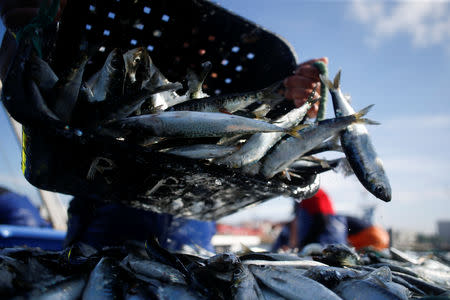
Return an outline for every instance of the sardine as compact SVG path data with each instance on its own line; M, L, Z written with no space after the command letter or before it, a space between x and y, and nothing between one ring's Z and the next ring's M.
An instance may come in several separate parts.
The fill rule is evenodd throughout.
M205 80L208 74L211 71L212 67L212 63L209 61L205 61L207 62L202 63L202 72L201 72L198 77L192 70L188 70L188 72L186 76L186 78L188 82L188 88L187 97L191 99L196 99L208 97L208 95L202 91L202 87Z
M260 160L283 136L284 132L274 132L272 133L258 133L251 136L239 150L228 156L214 161L217 165L224 165L235 168L239 168L245 165L253 163ZM285 115L275 120L274 124L281 127L288 128L298 125L311 107L317 100L310 97L307 102L300 107L292 110Z
M251 265L248 267L255 277L273 290L287 299L341 299L339 296L321 284L302 275L304 271L291 268L262 267Z
M92 271L90 274L88 282L84 290L83 295L83 299L110 299L114 297L121 289L120 287L121 283L118 277L118 267L114 258L103 257Z
M91 102L98 102L103 101L110 97L117 97L117 95L123 95L123 89L125 73L125 66L123 58L118 49L114 49L108 56L102 68L87 81L86 86L90 89L92 96L88 100Z
M352 124L341 132L341 144L345 154L355 174L364 187L375 196L380 199L387 202L391 200L391 188L381 160L377 154L373 145L366 127L362 124ZM331 93L336 117L347 116L355 112L348 101L345 98L340 88L340 70L335 77L333 84L328 78L321 76L322 83L327 86Z
M125 70L124 86L123 95L128 93L133 94L137 91L139 91L146 86L151 76L151 60L149 55L146 49L142 47L138 47L140 48L135 48L128 51L123 54L123 58L124 62Z
M79 91L82 84L82 79L86 65L88 61L88 56L83 54L65 74L63 74L55 85L52 90L52 96L49 102L49 106L58 117L65 123L70 123L75 106L78 99Z
M303 157L290 165L288 170L296 173L297 174L309 174L313 173L316 174L322 173L331 170L342 170L346 176L350 170L346 167L348 163L345 157L335 159L331 160L326 160L310 157Z
M29 70L30 66L28 62L32 55L32 46L24 41L18 46L17 51L2 87L2 101L9 114L18 122L26 126L32 127L39 123L51 120L60 120L50 109L40 93L39 89L30 76L31 72Z
M331 137L353 123L358 123L379 124L377 122L362 118L370 109L372 105L350 116L324 120L303 129L299 133L303 139L295 139L289 138L283 141L265 158L261 172L267 178L271 178L276 174L287 169L293 162L302 156L307 152L316 147L325 140Z
M394 299L398 300L402 299L404 300L409 299L410 293L404 286L392 282L392 276L388 267L382 267L370 273L359 279L354 279L343 281L339 284L333 290L344 299L369 299L367 300L376 299Z
M339 142L340 138L340 136L339 135L335 135L335 136L323 142L313 149L304 154L306 155L304 156L308 156L328 151L334 151L343 152L342 148Z
M187 111L175 111L171 112L162 112L154 114L137 116L120 120L114 125L124 129L130 129L136 132L151 136L176 137L212 137L239 134L247 133L266 132L284 132L295 135L297 134L295 129L288 129L282 128L276 125L261 121L227 114L218 113Z
M323 261L329 265L338 266L352 266L357 264L360 260L360 256L356 253L354 249L347 246L343 244L330 244L325 247L322 252L323 254Z
M32 55L30 59L30 69L31 77L35 83L36 83L44 97L44 99L50 96L50 92L58 81L58 77L47 63L36 55Z
M160 281L169 283L186 285L186 282L182 273L181 273L176 269L168 265L146 259L141 259L133 255L129 255L121 262L121 266L135 273L151 278L157 279Z
M73 300L80 299L84 288L86 284L86 279L82 277L78 277L80 278L75 278L56 283L52 286L44 288L41 287L36 290L31 292L26 299L45 300L62 299Z
M198 99L193 99L174 106L171 108L176 111L188 111L211 112L219 112L230 113L230 114L243 109L249 105L258 101L269 103L284 98L276 92L282 83L277 82L261 90L237 94L231 94L215 96Z
M233 299L245 300L249 299L253 300L265 299L259 286L255 278L246 265L240 265L233 271L233 278L232 282L231 291Z
M160 150L162 152L175 155L193 159L206 159L217 158L222 157L231 153L237 150L239 148L236 146L227 146L211 144L197 144L199 145L194 145L178 147L168 149Z

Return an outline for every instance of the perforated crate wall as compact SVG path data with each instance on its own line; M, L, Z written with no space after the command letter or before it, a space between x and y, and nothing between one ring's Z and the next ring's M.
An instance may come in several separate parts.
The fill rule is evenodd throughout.
M75 57L81 46L96 45L98 49L87 70L87 76L100 68L109 52L115 48L129 49L140 46L147 48L156 66L172 81L183 81L188 67L199 72L201 63L208 60L212 62L213 68L205 83L205 90L209 94L240 92L261 88L285 77L293 71L297 63L296 56L290 45L280 37L247 20L228 11L208 1L170 0L155 1L151 0L113 0L109 1L93 0L72 1L67 6L63 16L53 63L54 68L60 71L67 66L71 59Z

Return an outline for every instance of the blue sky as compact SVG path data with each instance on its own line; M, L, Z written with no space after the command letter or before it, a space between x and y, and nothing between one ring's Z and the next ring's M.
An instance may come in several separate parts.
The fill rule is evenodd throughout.
M329 58L329 70L331 78L342 68L341 85L343 92L351 95L354 108L359 109L371 104L376 104L369 114L369 118L379 121L382 125L369 127L374 145L383 161L393 189L393 197L391 203L385 203L366 192L354 176L347 177L331 172L322 176L322 186L332 197L339 212L360 214L364 206L376 205L376 222L384 226L430 233L436 231L436 220L450 220L450 161L449 157L450 131L450 1L353 1L245 0L220 0L219 4L282 36L292 44L301 61L324 56ZM35 197L19 170L20 156L19 149L9 134L9 129L4 121L4 115L0 114L2 145L12 145L2 149L0 160L0 180ZM279 219L289 218L292 199L281 198L271 201L227 218L229 222L239 220L269 217ZM332 108L329 102L327 116L332 117ZM333 157L337 154L326 154L318 157Z
M347 177L331 172L322 176L322 186L331 196L338 212L360 214L366 205L376 205L375 221L383 226L429 233L436 232L436 220L450 220L450 161L449 156L450 130L450 1L297 1L291 0L271 1L265 0L253 1L223 0L218 3L282 36L292 44L301 61L324 56L329 57L329 73L332 78L338 70L342 69L341 85L343 92L351 95L354 108L359 109L371 104L376 104L367 117L381 122L381 126L372 126L368 128L377 151L383 161L393 189L393 197L391 203L384 203L366 192L355 176ZM277 216L281 219L289 217L292 200L284 198L271 201L225 219L230 222L245 219ZM333 116L331 102L326 111L329 117ZM318 157L331 157L336 155L327 154Z

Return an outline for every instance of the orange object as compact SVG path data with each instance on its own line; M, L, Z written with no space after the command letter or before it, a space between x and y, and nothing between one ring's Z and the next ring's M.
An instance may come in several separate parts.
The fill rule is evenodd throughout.
M368 247L370 246L378 250L381 250L389 247L389 236L388 232L380 227L376 226L370 226L353 235L349 235L348 238L349 243L358 250L362 248Z

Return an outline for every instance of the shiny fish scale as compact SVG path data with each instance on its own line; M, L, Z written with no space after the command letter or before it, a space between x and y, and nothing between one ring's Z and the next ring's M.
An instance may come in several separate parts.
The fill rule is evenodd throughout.
M372 143L368 132L366 128L363 124L353 124L341 133L341 144L344 152L356 176L365 188L378 198L384 201L391 201L391 189L389 181L385 173L381 159L378 156ZM321 77L323 83L326 84L331 94L336 117L346 116L354 113L354 110L343 94L340 88L340 70L335 78L333 83L327 78Z
M260 160L282 137L285 133L278 132L273 133L259 133L252 135L240 149L231 155L215 161L216 164L221 164L229 166L229 167L238 168L243 166ZM277 119L274 123L281 127L288 128L299 124L315 101L309 101L300 107L292 110L285 115Z

